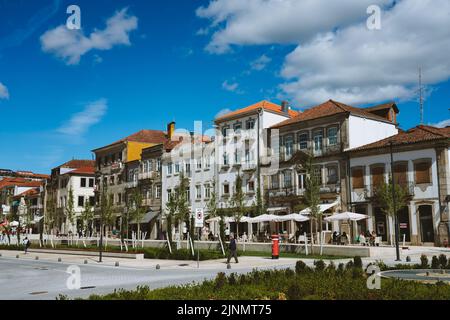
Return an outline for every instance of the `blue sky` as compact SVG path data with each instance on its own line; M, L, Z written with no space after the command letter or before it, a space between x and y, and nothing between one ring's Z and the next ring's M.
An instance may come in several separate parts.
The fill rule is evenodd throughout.
M417 0L389 1L342 0L340 9L333 8L319 0L313 6L305 7L310 1L296 2L292 8L292 1L257 0L246 2L233 0L203 1L171 0L167 1L53 0L27 1L0 1L0 168L44 172L72 158L91 158L91 150L144 128L164 130L167 123L175 119L178 127L192 129L194 120L202 120L206 128L220 111L246 106L264 98L276 102L287 98L295 108L303 108L330 99L363 106L394 99L398 102L401 112L399 121L405 130L419 122L419 108L414 95L417 78L417 65L423 65L425 82L428 89L425 123L436 124L449 118L450 67L446 56L429 57L426 50L448 52L449 27L435 15L434 22L445 29L436 36L435 25L421 26L421 33L408 43L395 35L403 26L412 32L411 27L401 23L404 14L414 18L414 10L406 10ZM389 44L389 48L368 57L359 50L346 47L348 41L358 37L354 30L368 19L364 8L369 2L378 4L384 9L386 34L381 29L371 42ZM66 9L71 3L81 7L81 30L57 29L67 21ZM421 38L427 40L424 58L405 49L419 47ZM450 12L445 0L436 0L438 8L446 14ZM276 7L283 1L290 5L289 9ZM306 13L301 26L295 25L302 15ZM329 11L318 11L320 2Z

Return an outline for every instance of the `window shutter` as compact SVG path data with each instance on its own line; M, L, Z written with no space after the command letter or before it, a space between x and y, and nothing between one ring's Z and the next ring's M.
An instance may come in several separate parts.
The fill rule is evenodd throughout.
M354 168L352 171L352 182L353 188L364 188L363 168Z
M427 162L423 162L419 163L415 163L415 179L416 184L420 184L431 183L430 171L431 163Z

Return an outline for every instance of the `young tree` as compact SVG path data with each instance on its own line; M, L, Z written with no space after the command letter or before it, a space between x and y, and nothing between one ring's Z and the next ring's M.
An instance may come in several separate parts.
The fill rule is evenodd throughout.
M167 236L169 240L171 247L173 243L173 241L172 232L173 220L176 214L178 207L177 209L178 203L175 194L172 192L169 196L169 198L166 205L166 210L167 232Z
M90 232L88 231L92 231L92 227L94 218L94 211L88 200L85 202L81 216L83 227L84 230L86 235Z
M54 227L57 219L56 204L54 200L52 195L49 194L48 197L46 204L45 212L44 217L44 224L47 229L47 231L49 234Z
M220 237L224 242L225 238L225 213L223 209L218 208L217 198L217 194L215 190L215 184L213 181L212 186L211 185L212 190L209 201L207 203L207 207L209 214L210 217L220 217L219 224L219 231Z
M105 230L104 230L106 226L111 226L114 222L113 204L111 198L108 194L107 188L108 187L104 186L101 193L100 200L101 198L100 205L100 213L101 223L100 227L101 231L100 231L102 236L103 235Z
M395 188L393 187L392 178L391 176L388 183L383 183L375 188L374 193L374 201L382 210L384 214L391 217L395 219L399 211L408 205L408 192L407 187L401 185L397 183L395 184ZM395 191L395 202L394 200L393 191ZM395 203L395 210L394 210L394 201Z
M245 195L243 191L243 180L241 175L239 171L236 176L235 185L235 191L230 201L230 203L233 209L233 215L236 225L236 237L240 236L239 235L239 224L246 211L245 204Z
M131 196L131 202L130 200L131 207L129 213L130 220L134 220L136 222L137 226L137 236L139 237L140 233L140 229L141 221L145 214L145 209L146 208L142 207L143 197L142 193L137 189L139 188L135 188Z
M177 219L185 222L186 226L190 233L191 237L195 234L194 229L194 225L193 221L194 217L191 217L190 203L190 199L188 198L189 184L189 179L185 176L183 172L181 172L179 177L180 181L178 185L175 190L177 202Z
M318 229L318 223L319 221L321 226L321 220L322 214L319 207L320 201L320 188L321 182L318 176L314 172L314 168L313 159L312 155L308 154L303 164L306 174L305 192L304 196L306 205L310 208L310 222L311 238L313 238L314 234ZM311 253L313 249L312 242L311 242Z
M72 188L70 188L69 191L67 203L65 210L66 218L66 229L69 230L73 228L75 217L74 198L74 196Z

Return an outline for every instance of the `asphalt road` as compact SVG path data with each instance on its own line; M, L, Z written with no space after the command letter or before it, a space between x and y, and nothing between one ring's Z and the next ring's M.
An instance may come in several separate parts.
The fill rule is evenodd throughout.
M80 268L81 280L81 289L68 290L67 281L71 275L67 271L72 264L52 261L16 259L12 257L0 257L0 300L54 300L60 293L72 298L85 298L92 294L103 294L110 293L119 288L134 289L138 286L145 285L155 288L201 281L205 279L212 279L221 271L227 273L246 273L251 272L253 268L245 266L232 265L232 269L227 271L225 263L222 270L215 269L197 269L191 266L164 269L146 268L115 267L90 263L86 265L82 264L76 264ZM290 266L276 266L278 268Z

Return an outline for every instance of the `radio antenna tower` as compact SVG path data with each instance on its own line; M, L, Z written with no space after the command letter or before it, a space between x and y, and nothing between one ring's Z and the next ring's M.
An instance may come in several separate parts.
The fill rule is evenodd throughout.
M422 81L422 69L423 68L419 67L419 94L420 112L420 124L423 125L424 121L424 97Z

